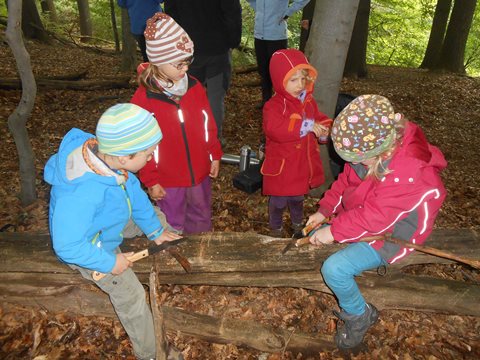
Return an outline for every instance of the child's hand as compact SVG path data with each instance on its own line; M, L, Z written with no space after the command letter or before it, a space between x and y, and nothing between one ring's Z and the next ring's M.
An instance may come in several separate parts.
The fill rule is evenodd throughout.
M322 213L318 212L315 213L311 215L310 215L307 221L306 226L310 225L311 224L316 225L320 223L326 218Z
M157 184L153 186L148 188L148 193L151 199L156 201L164 198L166 194L166 192L163 187L159 184Z
M182 236L169 231L164 231L161 235L154 240L154 242L158 245L162 244L162 243L178 239L182 238Z
M330 230L330 226L326 226L317 230L310 238L310 243L317 246L326 245L330 244L334 242L334 239L332 234Z
M317 138L324 137L328 135L328 128L318 123L314 123L312 130Z
M131 256L135 253L134 252L131 252L127 253L120 253L116 254L116 261L114 267L111 272L112 274L117 275L121 274L122 273L130 267L132 267L133 263L127 259L127 258Z
M211 178L215 178L218 176L220 167L220 161L218 160L213 160L211 164L210 172L209 175Z

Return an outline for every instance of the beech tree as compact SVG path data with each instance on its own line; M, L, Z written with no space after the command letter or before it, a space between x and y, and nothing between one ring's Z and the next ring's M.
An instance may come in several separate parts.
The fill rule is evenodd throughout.
M50 20L50 21L55 22L59 21L56 13L56 9L53 0L42 0L40 1L42 12L48 15Z
M366 60L367 46L371 0L360 0L350 43L348 50L344 71L344 76L362 78L367 76L367 65Z
M125 72L128 71L135 70L136 66L136 48L137 44L130 31L130 23L127 9L122 8L122 60L120 70Z
M24 36L29 39L36 39L40 41L45 43L49 43L50 39L44 27L42 22L36 5L34 0L24 0L20 2L23 4L21 8L21 20L23 35ZM8 1L8 8L10 13L11 3L12 2Z
M359 4L359 0L347 0L339 1L317 0L315 7L313 21L308 41L306 47L306 53L311 63L322 75L317 78L314 95L319 107L320 111L333 118L351 37ZM328 149L323 144L321 153L324 169L326 181L319 189L320 192L326 190L333 180L332 173L329 165Z
M92 30L92 24L91 20L89 4L88 0L77 0L78 9L79 13L79 21L81 38L81 42L88 42L91 38L93 33Z
M424 58L420 66L420 68L430 69L434 67L439 59L448 22L448 20L451 8L452 0L438 0L435 11L433 19L432 27L429 39Z
M435 64L433 68L441 70L445 70L457 73L465 73L464 61L466 44L469 32L471 27L477 0L456 0L452 12L438 62Z
M20 101L17 107L8 119L8 127L13 136L16 146L19 158L20 184L20 199L23 205L27 205L33 202L37 197L35 185L36 172L34 163L35 159L32 147L26 127L26 124L31 114L35 101L37 88L35 79L33 74L29 55L24 45L21 28L22 20L22 0L8 0L8 16L6 34L6 39L13 53L22 84L22 93Z

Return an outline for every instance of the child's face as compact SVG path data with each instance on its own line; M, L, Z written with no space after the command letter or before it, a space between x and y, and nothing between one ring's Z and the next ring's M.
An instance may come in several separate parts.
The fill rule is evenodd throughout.
M124 161L122 165L122 169L135 173L145 166L148 161L152 159L155 150L157 145L153 145L147 149L142 151L137 152L133 157L127 156L124 157Z
M186 59L177 62L158 65L157 66L162 73L166 77L174 82L181 80L185 75L189 68L189 66L193 61L193 56Z
M286 89L287 93L297 98L305 88L306 84L306 75L305 75L303 70L298 70L289 78L286 85Z

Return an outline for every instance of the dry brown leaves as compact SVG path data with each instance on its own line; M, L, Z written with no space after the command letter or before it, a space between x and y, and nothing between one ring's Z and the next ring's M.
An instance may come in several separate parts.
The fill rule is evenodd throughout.
M480 121L480 80L461 76L428 73L422 70L371 66L369 79L343 81L341 91L353 94L378 93L389 97L397 110L422 126L428 138L444 152L449 164L443 176L449 194L437 221L437 228L480 228L480 192L478 140ZM20 91L0 91L0 138L0 227L7 231L48 232L48 188L42 179L44 163L56 150L64 134L74 126L93 133L98 116L108 107L118 102L128 102L134 90L130 89L102 91L39 90L28 129L36 156L38 200L28 207L22 207L17 197L19 189L18 160L13 139L8 130L6 120L16 107L21 95ZM0 311L0 357L7 359L33 358L42 359L133 359L129 341L118 322L109 319L71 316L67 314L51 314L42 310L5 306ZM331 309L336 306L333 297L301 289L228 288L204 286L164 286L161 290L163 304L214 316L253 319L267 325L296 331L334 333L335 325ZM370 353L362 353L354 359L388 358L403 359L480 359L480 323L477 318L392 310L381 312L381 319L365 337ZM232 187L232 177L238 170L234 165L223 165L219 178L214 181L214 226L216 231L254 231L266 234L268 230L267 199L258 192L249 196ZM95 79L117 75L119 58L61 46L47 47L28 42L34 74L41 76L58 75L88 69L87 79ZM232 85L227 99L226 120L224 133L227 143L224 152L238 154L241 146L248 143L255 151L261 141L261 112L253 107L260 101L259 88ZM338 352L320 353L312 357L287 352L280 354L265 354L231 345L211 344L170 333L169 338L182 350L187 359L335 359L343 356ZM432 267L412 268L408 272L479 282L478 273L461 267ZM0 42L1 77L16 77L16 67L6 43ZM234 85L247 83L257 79L254 73L234 76ZM316 199L310 197L306 202L305 214L314 212Z

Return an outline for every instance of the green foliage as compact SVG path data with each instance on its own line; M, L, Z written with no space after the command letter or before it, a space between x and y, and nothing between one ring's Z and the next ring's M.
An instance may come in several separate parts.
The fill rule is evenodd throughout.
M437 0L408 1L404 0L373 0L371 8L367 56L367 63L373 64L412 67L418 67L422 62L429 38L436 4ZM477 6L474 20L470 31L465 54L466 69L468 74L474 76L480 76L480 8Z

